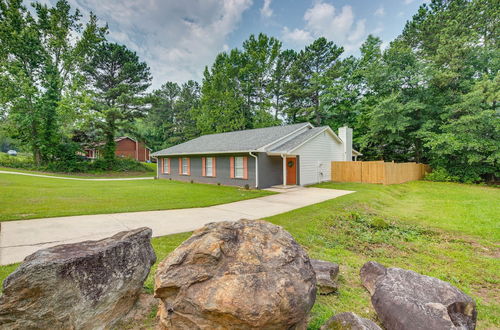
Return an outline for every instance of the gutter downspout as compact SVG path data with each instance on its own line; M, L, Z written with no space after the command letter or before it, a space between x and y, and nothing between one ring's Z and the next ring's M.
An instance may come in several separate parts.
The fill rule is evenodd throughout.
M281 156L283 160L283 187L286 187L287 178L286 171L286 155L282 154L281 155Z
M255 169L256 177L255 182L256 180L255 186L256 184L256 189L260 188L259 187L259 181L258 164L258 157L251 152L249 152L249 155L253 157L255 160Z

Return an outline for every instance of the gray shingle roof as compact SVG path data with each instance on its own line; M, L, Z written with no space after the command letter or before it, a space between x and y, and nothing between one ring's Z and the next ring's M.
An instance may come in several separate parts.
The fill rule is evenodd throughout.
M202 154L232 152L244 152L255 151L262 147L272 143L279 139L304 127L310 125L309 123L300 123L291 125L270 127L230 132L224 133L205 135L169 148L161 150L152 154L152 156L176 155L187 154Z
M327 129L327 126L323 126L321 127L316 127L308 130L298 135L292 139L280 145L278 145L272 148L273 149L268 151L272 152L281 153L281 152L285 153L292 150L315 135L324 130Z

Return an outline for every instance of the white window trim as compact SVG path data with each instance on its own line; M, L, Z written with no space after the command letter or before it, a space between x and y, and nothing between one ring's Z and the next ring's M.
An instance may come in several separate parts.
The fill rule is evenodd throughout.
M182 175L188 175L189 173L189 162L188 158L184 158L183 156L182 161Z
M163 173L165 174L169 174L170 172L169 162L169 158L164 158L163 161Z
M205 176L209 177L213 177L214 176L213 165L213 158L211 157L206 157L205 160ZM210 167L209 165L210 162Z
M242 156L238 156L234 157L234 177L238 179L243 179L244 177L244 160ZM238 164L238 159L242 160L241 161L241 175L238 175L238 171L237 170L239 169Z

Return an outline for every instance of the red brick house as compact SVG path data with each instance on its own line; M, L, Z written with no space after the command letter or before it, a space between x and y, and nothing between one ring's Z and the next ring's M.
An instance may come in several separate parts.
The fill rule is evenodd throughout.
M141 162L150 161L150 153L151 149L147 147L144 143L137 141L127 136L115 138L116 145L116 149L115 153L117 157L122 158L131 158ZM85 156L92 159L100 158L100 152L99 147L105 144L102 143L97 146L93 148L85 148Z

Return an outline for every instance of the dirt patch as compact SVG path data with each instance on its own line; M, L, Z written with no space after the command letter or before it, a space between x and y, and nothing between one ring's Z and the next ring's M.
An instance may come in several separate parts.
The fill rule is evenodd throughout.
M488 304L496 304L498 301L499 296L500 298L500 288L496 285L492 284L490 285L483 285L479 287L473 287L471 291L472 294L477 297L480 297L483 301L484 302Z
M485 247L485 246L475 241L470 241L466 243L471 244L475 251L477 253L486 257L494 258L496 259L500 259L500 247L498 246Z
M155 328L156 323L156 316L157 312L158 300L151 294L144 293L140 295L140 296L132 310L117 324L113 328L114 330L123 329L140 329L142 330Z

